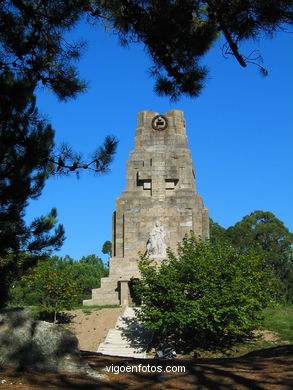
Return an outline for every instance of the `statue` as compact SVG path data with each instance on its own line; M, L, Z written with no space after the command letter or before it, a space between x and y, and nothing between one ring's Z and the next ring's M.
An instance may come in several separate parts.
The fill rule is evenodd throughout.
M159 220L155 221L155 225L151 231L149 235L149 238L147 244L147 255L151 257L163 257L163 258L167 257L166 250L165 238L166 234L164 229L161 225Z

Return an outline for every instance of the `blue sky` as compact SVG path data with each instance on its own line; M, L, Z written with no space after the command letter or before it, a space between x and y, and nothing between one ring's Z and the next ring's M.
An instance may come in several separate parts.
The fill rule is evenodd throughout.
M27 220L31 221L34 217L48 213L53 206L57 208L59 222L64 225L67 239L58 254L62 256L68 254L77 260L84 256L94 253L100 256L103 242L111 239L111 223L112 213L115 209L115 200L126 187L126 162L133 147L137 113L146 109L162 113L174 108L184 111L187 124L187 133L195 167L197 188L210 212L210 217L224 227L231 226L248 214L256 210L272 211L293 232L292 138L293 56L289 51L291 44L291 34L282 34L272 40L268 39L257 43L252 43L247 50L260 49L269 73L267 79L261 76L256 66L252 65L245 69L240 67L232 57L225 59L221 54L220 43L216 44L203 61L210 69L208 79L200 97L196 99L183 98L175 103L170 103L169 99L156 96L153 90L154 81L147 71L151 62L142 46L136 44L126 48L120 46L116 35L82 24L74 34L75 39L84 37L88 42L88 47L78 65L80 76L88 81L89 88L75 100L60 103L50 90L38 90L38 108L51 122L56 132L56 144L68 141L75 150L83 152L86 157L103 142L104 137L109 134L116 135L120 142L115 160L108 175L98 176L84 172L79 180L75 176L50 178L40 198L31 202L27 210Z

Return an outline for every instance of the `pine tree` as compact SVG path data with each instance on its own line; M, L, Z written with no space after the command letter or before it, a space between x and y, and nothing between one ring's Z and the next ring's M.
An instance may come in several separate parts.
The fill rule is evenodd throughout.
M5 0L0 2L0 65L2 70L9 70L14 73L29 80L34 85L40 82L51 88L60 99L64 99L76 96L81 91L85 89L86 84L79 79L77 70L74 66L74 61L80 57L83 43L74 44L67 42L64 38L64 33L73 28L81 17L81 1L75 0L68 0L64 1L54 0Z
M292 26L293 18L293 0L199 0L154 0L148 1L118 0L96 0L91 3L92 10L91 15L99 21L103 20L119 33L122 43L140 42L144 44L154 63L151 72L156 78L155 90L160 95L167 95L176 101L183 93L193 97L197 97L203 87L207 73L206 67L200 65L200 61L218 37L222 34L227 42L223 47L223 55L232 54L241 66L245 67L250 63L256 64L264 76L268 72L261 64L262 58L251 49L252 55L241 54L240 49L241 42L261 38L265 35L272 36L279 31L286 31L287 26Z
M56 227L57 217L56 209L52 209L48 215L37 218L29 225L24 222L25 209L30 199L36 199L41 193L50 168L48 157L54 146L54 132L49 124L39 117L35 104L35 98L32 92L34 87L30 81L24 79L16 80L11 72L7 72L0 75L0 88L1 92L0 101L0 235L0 260L1 280L0 295L2 304L7 298L8 287L12 280L36 262L37 258L52 249L58 249L64 240L64 230L61 224ZM55 227L55 232L51 232Z
M66 40L64 34L74 28L88 7L88 1L74 0L61 1L57 0L5 0L0 3L0 74L4 79L7 72L14 75L15 79L19 80L23 79L25 83L29 82L33 92L36 87L43 85L52 90L60 100L74 98L86 88L86 83L80 79L74 63L79 59L84 46L84 42L73 43ZM73 172L78 172L85 169L103 173L107 171L115 153L118 141L112 136L107 136L103 145L97 148L89 162L84 160L80 154L72 151L70 147L66 145L51 151L48 158L51 163L51 173L66 174Z
M175 0L152 0L148 1L120 0L69 0L65 1L53 0L3 0L0 4L0 68L7 67L11 70L24 74L35 82L40 82L52 89L62 99L75 96L86 87L86 83L80 80L73 62L79 58L84 47L84 42L70 43L64 39L64 33L70 31L84 17L98 24L104 23L118 33L123 44L134 42L143 42L155 65L150 69L156 80L155 90L158 94L167 95L176 100L183 94L197 97L204 85L207 73L206 67L201 65L200 61L221 34L227 40L222 49L224 55L233 55L241 66L245 67L251 63L256 64L265 76L268 72L261 64L262 58L251 49L252 55L241 54L240 45L243 41L261 39L265 36L272 36L279 31L284 31L293 24L293 0L287 0Z
M117 142L114 137L106 137L104 144L95 151L90 162L85 162L80 154L72 152L71 147L63 146L59 151L54 144L54 132L51 126L38 114L34 92L41 83L51 89L62 100L73 98L85 89L86 85L78 76L74 63L79 57L83 46L83 42L75 44L67 42L64 38L64 34L74 27L83 14L83 1L69 0L64 2L57 0L5 0L0 2L0 187L0 234L1 306L5 303L9 286L15 278L19 277L25 270L36 263L37 259L48 254L53 249L58 249L64 240L64 230L61 224L56 226L58 212L54 209L47 215L35 219L31 225L26 225L24 220L25 210L30 199L36 199L40 195L46 180L51 174L66 174L86 169L101 172L107 171L115 153Z

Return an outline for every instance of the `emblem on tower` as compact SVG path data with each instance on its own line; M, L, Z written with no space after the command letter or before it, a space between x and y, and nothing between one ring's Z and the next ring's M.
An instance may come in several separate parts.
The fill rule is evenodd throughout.
M168 125L168 122L166 117L162 115L158 115L154 117L152 121L152 127L153 129L158 131L162 131L166 129Z

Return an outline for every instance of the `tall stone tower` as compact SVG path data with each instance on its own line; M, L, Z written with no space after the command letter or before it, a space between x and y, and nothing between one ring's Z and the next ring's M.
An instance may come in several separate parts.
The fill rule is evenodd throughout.
M176 251L177 243L192 229L199 238L209 239L209 220L208 209L203 206L202 198L198 195L195 185L195 172L190 151L188 147L183 112L178 110L171 110L162 115L155 112L143 111L138 114L138 125L135 138L135 148L130 153L130 158L127 164L127 178L126 189L116 201L116 210L113 214L112 235L112 254L109 277L101 279L101 288L92 290L92 299L84 301L84 305L119 304L128 304L131 299L131 291L130 278L139 278L138 263L139 253L146 253L152 257L159 258L165 257L165 250L164 246Z

